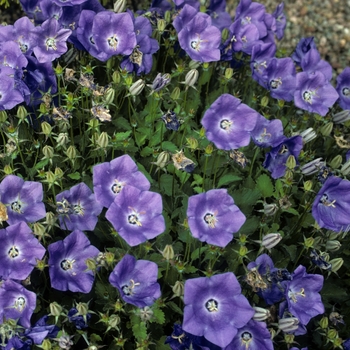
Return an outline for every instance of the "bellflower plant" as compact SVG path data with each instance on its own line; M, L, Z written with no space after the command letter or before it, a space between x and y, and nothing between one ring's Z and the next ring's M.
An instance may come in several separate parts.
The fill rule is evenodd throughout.
M343 70L341 74L338 75L336 89L339 95L339 99L338 102L341 108L345 110L346 110L350 109L350 67L348 67Z
M86 259L95 259L99 253L99 251L96 247L92 245L84 233L78 230L75 230L63 240L52 243L48 246L49 258L48 262L51 285L54 288L61 291L65 291L69 290L73 292L89 293L92 287L94 280L94 275L93 271L87 269Z
M192 235L200 241L219 246L224 248L233 238L233 234L239 231L246 219L244 215L234 203L233 198L227 194L227 189L216 189L190 197L188 203L187 215L188 217L188 224Z
M157 282L158 268L154 262L143 260L138 260L134 257L127 254L121 260L115 267L109 277L109 281L114 287L118 289L121 296L125 302L136 306L140 308L147 306L151 306L161 295L160 286Z
M247 324L252 317L254 312L247 300L241 293L241 289L237 280L234 274L230 272L213 276L209 278L205 277L196 278L187 280L185 284L184 301L185 305L184 314L183 329L189 333L198 336L204 336L207 340L220 347L226 347L234 338L240 328ZM234 308L235 312L231 313Z

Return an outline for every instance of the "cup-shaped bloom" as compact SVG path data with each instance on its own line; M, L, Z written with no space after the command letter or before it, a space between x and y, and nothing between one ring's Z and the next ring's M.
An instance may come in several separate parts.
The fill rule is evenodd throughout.
M219 48L221 40L221 33L219 29L211 24L211 19L209 15L202 13L197 13L187 25L181 29L178 35L179 43L182 49L185 50L192 60L204 62L220 61L220 52Z
M319 291L323 288L324 276L317 274L307 274L305 266L299 265L292 275L292 280L287 283L285 289L285 295L288 305L288 309L294 316L298 318L301 324L307 325L311 318L320 314L324 313L324 308Z
M349 110L350 108L350 67L346 67L338 76L336 80L337 80L337 82L336 89L339 95L339 100L338 102L341 108L345 110Z
M319 226L336 232L347 231L350 226L350 217L349 213L350 201L350 181L334 176L330 176L325 182L315 198L312 209L312 214Z
M190 279L185 282L184 299L185 306L184 311L183 330L191 334L198 336L203 336L212 343L221 347L226 347L233 339L237 333L238 329L246 325L255 313L248 301L241 293L241 288L236 277L232 272L211 276Z
M250 320L245 326L239 329L236 335L232 341L224 350L272 350L274 349L272 340L271 335L266 326L266 322L261 322Z
M91 290L94 280L94 273L87 268L86 260L96 258L100 251L94 246L92 246L90 242L83 232L75 230L63 240L58 241L53 243L48 246L49 256L48 264L49 266L49 273L52 287L58 290L87 293Z
M98 220L98 216L102 210L102 205L96 201L94 193L90 189L85 183L81 183L74 186L70 189L62 192L56 196L57 210L59 217L60 226L62 229L73 230L94 230Z
M1 282L0 289L0 320L3 320L4 318L17 320L20 325L26 328L30 328L30 319L36 306L36 294L24 288L22 285L11 280L6 280Z
M1 243L0 248L0 276L4 279L8 278L18 280L23 280L27 278L36 264L36 259L42 259L45 253L45 249L34 236L31 230L26 223L20 222L0 230Z
M136 164L129 155L124 155L119 157L118 157L111 161L96 165L93 168L93 183L96 200L105 207L109 208L113 201L126 185L129 185L146 191L150 189L150 184L146 177L138 169Z
M322 116L326 115L329 109L335 103L339 96L337 92L334 87L330 84L324 75L320 71L316 71L311 74L304 72L298 73L296 76L296 90L294 94L294 100L295 106L308 111L312 113L317 113Z
M153 262L145 260L136 260L136 258L127 254L122 259L115 267L109 277L109 282L118 289L122 298L125 302L136 306L140 308L147 306L151 306L161 295L160 286L157 282L158 270L157 264Z
M122 238L131 246L135 246L155 237L164 232L165 228L165 222L162 213L163 206L162 203L161 195L157 193L149 191L141 191L140 189L130 186L125 186L110 206L106 214L107 219Z
M284 31L286 27L287 22L286 17L283 11L284 11L284 4L282 1L276 8L274 12L272 14L276 19L276 28L275 33L278 40L280 40L282 39L284 35Z
M43 188L41 182L25 181L20 177L13 175L7 175L0 184L0 190L1 202L6 205L8 218L7 223L12 224L23 221L26 222L34 222L43 218L46 214L45 206L43 202Z
M248 145L250 141L250 133L255 127L258 116L257 112L241 102L242 101L229 94L223 94L216 100L213 103L205 113L201 122L206 131L206 136L208 140L214 143L217 148L227 150L236 149Z
M29 328L26 329L24 335L31 340L34 344L41 345L43 341L46 337L51 339L56 337L59 331L59 328L55 325L47 324L48 319L48 315L45 315L38 320L33 327Z
M246 220L245 216L235 204L233 198L228 194L226 189L215 189L207 192L192 196L188 199L188 207L187 211L188 223L191 232L193 236L201 241L221 247L225 247L233 238L233 234L239 231L239 230Z

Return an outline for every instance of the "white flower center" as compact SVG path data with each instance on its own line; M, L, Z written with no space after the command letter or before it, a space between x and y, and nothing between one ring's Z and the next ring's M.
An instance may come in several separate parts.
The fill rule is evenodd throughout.
M210 312L217 312L218 310L218 302L216 300L212 299L211 299L207 301L205 305L206 309Z

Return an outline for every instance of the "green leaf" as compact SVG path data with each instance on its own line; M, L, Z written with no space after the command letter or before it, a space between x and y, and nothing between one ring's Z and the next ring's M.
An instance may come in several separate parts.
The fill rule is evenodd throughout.
M297 257L297 246L295 245L282 245L285 250L286 250L290 257L291 262L292 261L296 261L295 260Z
M238 207L245 207L255 205L257 202L261 197L261 192L257 189L251 190L253 189L246 188L242 188L239 190L234 191L233 196L235 202Z
M270 197L273 195L274 188L272 182L270 178L267 174L263 174L257 179L256 184L257 182L257 188L261 191L263 198Z
M155 322L159 324L164 324L165 322L165 317L164 312L160 309L157 308L153 309L153 320L152 318L151 322Z
M132 128L128 120L123 117L119 117L114 120L113 119L113 124L119 128L126 130L132 130Z
M141 150L140 154L142 157L146 157L152 154L153 153L153 149L147 146Z
M203 188L198 186L194 186L196 187L193 187L194 192L198 193L199 194L204 192Z
M219 179L217 187L219 188L225 185L229 184L233 182L240 181L242 178L238 176L230 174L226 174Z
M142 322L137 316L137 321L135 324L132 320L132 330L135 337L139 342L146 339L147 337L147 330L145 322Z
M160 187L162 191L163 192L167 195L170 196L172 195L172 191L173 175L167 174L162 174L160 178ZM175 179L174 180L175 182Z
M173 143L169 141L164 141L163 143L162 141L161 148L164 150L162 151L167 151L173 153L175 153L178 149L178 147Z
M252 234L256 231L260 224L260 218L256 216L251 216L246 220L244 224L239 231L240 234L244 234L248 236L248 235Z
M48 164L49 160L50 159L45 159L41 161L40 161L35 165L35 169L39 169L38 170L43 168Z
M128 131L124 132L120 132L115 134L114 141L116 142L120 142L125 140L128 139L131 133L131 131Z
M292 208L289 208L282 211L287 212L292 214L298 216L300 215L298 211Z
M167 307L169 307L175 312L181 315L183 315L183 311L172 301L168 301L166 304Z
M66 175L68 176L68 177L74 180L78 180L82 177L81 176L79 172L75 172L71 174Z

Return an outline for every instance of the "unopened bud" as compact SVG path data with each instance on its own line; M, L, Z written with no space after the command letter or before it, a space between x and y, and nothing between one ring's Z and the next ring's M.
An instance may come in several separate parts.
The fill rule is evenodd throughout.
M51 135L52 130L52 126L48 123L46 122L42 122L41 125L42 133L47 136Z
M304 246L307 248L312 248L314 245L314 238L312 237L305 238L304 236Z
M282 239L282 235L279 233L271 233L264 236L261 245L267 249L271 249L277 245Z
M331 340L332 340L338 337L338 333L336 329L332 328L328 330L327 334L327 338Z
M50 309L50 315L55 316L60 316L62 312L63 308L56 302L52 302L54 303L50 303L49 307Z
M39 346L44 350L50 350L52 349L52 345L50 340L48 339L44 339L41 345Z
M174 251L172 245L166 245L163 251L161 252L163 257L168 261L173 259L174 257Z
M350 120L350 110L344 110L340 112L339 112L334 115L332 119L335 124L342 124L349 120Z
M99 147L104 149L107 148L107 147L109 143L109 134L108 136L107 132L102 132L98 137L96 141L96 142Z
M172 288L174 295L174 296L178 297L182 297L184 294L184 283L181 281L176 281L173 287Z
M109 318L108 323L109 327L117 329L119 324L120 324L120 317L118 315L114 314L110 315Z
M344 262L345 261L341 258L335 258L328 262L331 264L331 271L333 272L337 272L342 266Z
M114 71L112 75L112 80L115 84L119 84L121 80L121 76L119 72L120 71Z
M186 74L185 81L186 88L190 87L194 87L198 79L199 75L199 73L197 69L192 69Z
M106 252L104 256L105 256L105 260L108 265L112 265L114 263L115 259L115 254L111 252Z
M126 0L116 0L114 4L114 5L113 9L115 13L120 13L124 12L124 11L126 7Z
M192 69L196 69L200 66L200 62L199 61L191 60L188 65L188 66L192 71Z
M139 313L141 321L146 322L150 321L153 317L153 310L148 306L145 307L139 310Z
M78 310L79 315L82 315L83 316L88 314L89 312L89 307L87 303L78 303L76 306L77 312Z
M323 329L327 329L328 327L328 317L323 317L319 322L321 328Z
M72 160L76 159L77 155L77 152L75 146L71 146L73 145L69 146L66 152L66 154L68 158L68 159Z
M258 321L263 321L270 317L270 311L266 309L259 307L253 307L253 308L255 311L255 313L253 317L253 320Z
M322 161L322 158L318 158L314 160L310 162L309 162L304 165L300 167L301 172L305 175L311 175L319 171L320 171L321 168L325 166L326 162Z
M214 149L213 144L209 143L211 144L208 144L205 148L205 155L211 155Z
M42 150L42 151L44 155L44 159L50 159L50 160L52 159L54 155L54 151L53 147L46 145L45 145Z
M340 249L341 247L341 243L337 240L330 240L326 242L326 246L325 247L327 251L334 252Z
M11 166L7 164L7 165L4 166L4 170L3 170L5 175L8 175L13 174L14 171L13 170Z
M142 79L140 79L133 83L129 89L130 95L135 96L139 95L141 93L145 86L145 81Z
M343 164L340 170L340 172L343 174L341 175L347 176L350 172L350 160L347 161L347 162Z
M97 263L95 259L93 258L87 258L85 261L86 267L87 265L87 270L90 271L91 271L95 272L97 269Z
M57 145L62 146L60 147L65 147L70 141L69 137L67 133L59 133L57 137L55 138L57 143ZM94 120L96 119L91 119Z
M175 100L175 101L179 99L180 95L180 91L179 87L175 87L172 92L170 96L171 98L171 99Z
M33 224L33 233L40 238L41 236L42 238L45 234L46 229L45 228L41 223L37 222Z
M309 181L304 182L304 190L308 192L312 190L313 184L311 180L307 180Z
M336 169L341 165L342 161L342 156L339 154L333 158L329 165L334 169Z
M320 128L320 131L323 136L329 136L331 133L333 129L333 123L331 122L329 123L328 123L324 125Z
M109 87L105 93L104 96L104 103L107 105L111 104L112 103L113 103L115 95L115 91L114 88L110 87Z
M287 168L292 170L293 169L296 167L296 160L294 156L293 155L289 155L289 156L286 163Z
M266 107L268 105L269 101L269 100L268 96L263 96L260 103L262 107Z
M18 109L17 113L17 117L21 120L23 120L27 117L28 113L24 106L19 106Z
M298 329L299 322L298 318L294 317L289 317L291 318L284 318L279 320L278 324L278 328L282 330L283 332L288 333L293 332Z
M167 24L166 25L166 21L163 19L159 19L157 22L157 29L159 33L163 33Z
M1 110L3 111L0 111L0 123L4 123L7 119L7 112L5 110Z
M158 168L162 169L168 164L170 160L170 156L169 152L165 151L164 151L160 153L157 158L157 161L152 163L153 164L155 164Z
M229 80L232 78L233 74L233 69L231 68L226 68L225 71L225 77L228 81Z
M285 333L284 338L285 343L290 345L294 343L294 338L295 338L294 334L286 334Z
M262 212L266 215L268 216L272 216L277 212L278 208L277 204L273 203L272 204L264 203L264 206L263 210L259 210Z
M55 169L55 173L54 173L56 177L56 179L62 179L64 174L63 170L61 168L57 167Z
M241 257L245 257L246 256L248 252L248 248L245 246L241 246L239 252L239 254Z

